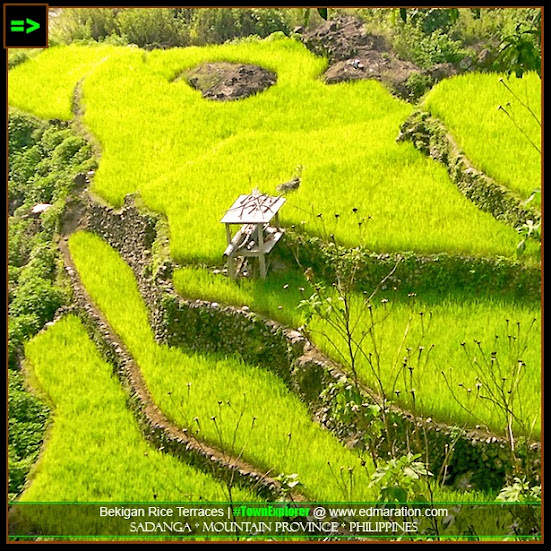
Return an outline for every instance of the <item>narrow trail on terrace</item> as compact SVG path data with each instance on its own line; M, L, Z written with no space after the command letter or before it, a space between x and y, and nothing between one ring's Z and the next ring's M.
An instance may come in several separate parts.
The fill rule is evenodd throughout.
M193 451L203 456L217 466L239 475L251 477L255 483L251 489L260 489L274 497L280 494L282 489L281 484L266 473L257 470L255 466L248 463L239 456L233 456L212 445L203 442L190 434L188 430L177 426L168 419L157 406L148 390L140 369L126 347L88 293L82 283L68 247L68 235L63 235L58 245L67 272L72 280L72 284L77 286L97 321L101 322L104 335L118 347L118 355L125 360L125 373L118 373L119 378L128 383L131 393L139 402L143 408L142 413L151 432L160 430L165 438L171 442L175 442L180 450ZM291 501L302 502L307 501L306 496L294 490L288 494ZM138 419L137 420L145 437L149 436ZM108 335L104 334L107 327ZM237 476L235 483L239 484Z
M58 246L65 268L71 279L72 285L78 288L94 318L107 328L109 340L116 344L119 352L126 360L124 373L117 373L122 382L127 381L131 392L142 406L142 414L151 433L159 429L167 440L177 444L177 450L193 450L220 468L241 476L247 476L255 481L253 488L262 487L264 491L275 497L281 495L282 485L267 473L261 472L238 456L234 456L202 441L189 434L191 432L172 423L156 405L148 389L139 367L126 347L88 293L81 281L68 247L69 236L82 227L82 213L77 197L74 203L69 202L63 216ZM101 155L99 143L83 123L84 106L82 100L82 89L83 79L81 79L74 88L72 109L76 126L79 133L92 142L95 155L98 159ZM296 490L287 493L291 501L304 502L307 498ZM148 436L135 412L134 413L144 436Z

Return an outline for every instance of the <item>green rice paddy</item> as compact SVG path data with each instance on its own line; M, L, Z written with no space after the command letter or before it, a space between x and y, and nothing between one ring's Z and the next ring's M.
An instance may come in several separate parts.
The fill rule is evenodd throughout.
M542 81L536 73L526 73L522 78L493 73L487 74L470 73L441 81L428 95L424 103L425 108L442 121L475 166L515 192L526 200L535 189L542 186L542 156L532 144L541 150L542 134L541 120L542 110L541 96ZM541 205L541 194L534 197L534 205Z
M110 365L103 360L78 318L69 315L41 333L26 345L25 352L34 388L49 401L53 408L53 423L49 430L45 448L31 476L31 482L20 498L23 502L95 502L212 501L227 501L229 497L225 488L218 480L191 467L147 444L132 413L127 407L127 398ZM235 487L235 495L244 500L256 500L255 495Z
M503 420L497 408L467 392L468 388L476 389L476 375L473 370L472 359L476 357L481 361L481 351L474 342L479 340L485 353L498 352L504 372L522 358L526 367L519 393L523 401L520 407L524 424L534 437L540 434L541 388L540 384L541 332L538 304L491 298L455 295L445 296L420 296L415 298L395 297L392 291L381 291L372 302L375 321L380 327L377 331L377 341L383 362L383 381L395 401L409 409L415 406L418 413L454 424L484 425L501 434L503 430ZM197 267L184 267L174 273L174 284L179 293L188 298L200 298L238 306L248 305L251 309L293 327L301 326L305 320L303 311L297 308L301 299L309 297L312 291L306 279L298 273L273 274L266 280L236 282ZM311 327L311 339L338 362L346 355L346 341L324 321L315 320ZM401 361L409 347L415 347L425 346L425 355L412 374L416 397L415 405L410 394L409 370L402 368ZM356 295L353 302L352 320L359 320L355 328L357 340L372 325L363 295ZM358 373L362 381L372 388L377 388L377 382L367 362L360 358ZM368 339L365 343L366 354L375 351ZM430 347L430 361L424 361Z
M149 324L146 307L140 295L131 270L114 250L94 234L80 232L71 237L69 243L71 254L84 284L94 300L125 344L141 369L148 388L155 402L170 419L182 427L199 432L198 436L235 457L242 452L244 458L273 475L297 473L307 495L323 500L355 498L361 500L374 499L373 489L368 487L368 478L372 468L370 459L347 449L333 436L312 421L305 404L292 394L278 377L259 366L250 366L235 359L186 354L181 350L160 345L156 342ZM343 467L354 472L352 490L335 476ZM346 491L353 491L353 495L347 496Z
M319 78L327 62L314 56L291 38L226 45L147 52L135 49L54 48L32 60L32 71L23 64L10 73L10 104L46 117L42 107L48 97L63 98L63 107L48 108L48 116L67 117L72 88L83 76L83 122L101 145L101 161L91 190L114 205L121 205L125 194L139 191L146 206L168 216L173 258L218 261L226 239L220 218L238 195L256 188L273 195L277 185L291 179L298 165L303 166L300 190L290 196L282 215L285 224L301 224L312 233L322 233L316 214L343 215L333 232L337 240L348 245L357 244L357 219L348 215L356 208L359 216L372 219L364 243L373 250L386 252L412 250L425 253L446 251L461 254L514 256L518 239L517 232L477 209L451 183L444 168L415 150L412 144L395 144L400 125L412 110L410 105L393 97L375 80L327 86ZM207 100L177 76L184 70L206 61L228 61L254 63L277 72L277 83L266 91L242 101L220 103ZM55 65L56 78L51 77Z
M100 146L101 158L90 189L93 196L118 208L127 194L138 192L145 207L167 215L172 258L186 266L174 272L174 287L184 296L243 306L296 328L306 320L297 305L311 290L301 272L270 273L266 280L232 281L201 266L221 264L226 235L220 219L236 197L255 188L272 195L302 167L300 189L288 194L281 221L314 235L333 235L338 243L352 247L359 243L358 221L370 220L360 240L369 250L515 258L518 232L476 208L450 181L445 167L395 139L413 106L391 96L379 82L371 81L325 85L320 77L328 64L293 39L277 38L216 46L147 51L136 48L108 46L52 46L9 71L9 104L41 118L71 120L75 111L75 85L80 84L79 122ZM138 364L154 401L171 421L231 455L238 455L272 476L298 475L301 493L314 500L370 501L377 497L369 482L374 467L369 456L349 449L312 420L307 408L274 373L231 357L189 353L156 343L134 276L119 255L97 236L80 231L69 238L70 251L86 289ZM41 333L25 347L31 383L54 406L54 420L22 501L107 501L163 499L181 501L226 500L225 489L220 482L150 447L142 438L111 367L102 360L79 321L70 315ZM503 435L503 416L477 393L476 371L493 357L500 359L496 378L512 371L521 357L524 367L516 405L523 425L515 424L515 431L533 437L541 436L541 306L535 302L479 296L419 296L414 301L381 293L372 301L383 380L395 403L434 419L461 426L481 425ZM423 106L440 119L475 165L526 200L541 183L541 156L498 106L504 106L536 145L540 144L541 81L532 74L503 80L534 112L535 117L512 96L496 75L469 74L440 82L426 97ZM277 73L277 84L245 100L221 103L206 100L180 77L184 70L214 60L256 64ZM309 326L310 337L324 352L338 360L346 345L320 320ZM352 306L358 314L357 335L373 326L359 295ZM376 387L375 376L365 361L358 362L358 375L365 384ZM417 351L420 345L425 351L405 369L401 361L408 347ZM233 497L238 500L257 499L241 489ZM440 498L458 498L452 491L438 490ZM526 262L537 261L528 248Z

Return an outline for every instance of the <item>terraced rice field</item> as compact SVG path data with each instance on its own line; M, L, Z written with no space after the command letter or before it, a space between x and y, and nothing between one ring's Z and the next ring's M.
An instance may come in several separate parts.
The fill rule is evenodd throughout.
M367 482L372 469L369 458L349 451L331 435L312 422L305 405L292 395L281 380L260 366L249 366L230 358L213 358L206 356L190 356L179 350L158 345L149 326L147 312L130 269L113 249L92 234L77 233L70 239L70 250L85 286L114 329L121 337L143 372L148 388L158 406L178 425L198 432L206 441L236 456L243 450L243 457L273 475L297 473L308 495L315 499L329 500L333 497L369 500L375 497ZM354 470L353 496L340 495L343 491L334 475L343 467Z
M126 396L110 365L103 360L78 318L69 315L28 343L25 351L29 369L36 388L53 405L55 420L49 431L45 450L32 476L32 483L22 496L21 501L67 502L152 501L176 501L185 496L188 501L228 501L227 491L220 482L147 444L143 438L133 414L127 409ZM245 501L256 499L254 494L237 489L235 494ZM65 360L59 363L60 355Z
M416 406L418 413L452 423L464 423L468 426L485 425L497 432L501 432L503 421L498 409L471 395L467 398L466 389L477 387L471 361L482 353L474 341L480 341L482 349L487 355L495 351L506 366L514 365L520 356L526 363L520 394L522 398L522 420L534 437L539 437L541 393L540 381L541 333L538 304L453 294L448 296L420 296L414 300L389 291L379 293L373 301L375 323L382 327L377 332L377 340L383 360L383 381L397 402L408 409L413 407L408 372L400 363L410 347L424 346L426 351L431 349L430 358L416 363L412 386L416 389ZM303 326L306 314L297 306L301 300L310 296L312 289L306 279L299 272L273 275L266 281L259 280L237 283L198 267L184 267L174 273L175 288L185 297L200 298L237 306L249 305L253 310L293 327ZM346 355L346 340L324 321L316 319L311 327L311 339L338 362ZM371 325L371 318L362 294L354 296L352 320L356 320L355 333L357 340ZM360 377L371 388L377 388L377 382L365 359L361 357L358 368ZM374 351L373 345L366 343L368 353ZM455 398L461 398L462 406ZM468 403L467 411L463 406Z
M450 182L444 168L417 152L411 144L395 144L400 125L412 109L410 105L394 98L377 82L369 81L326 86L318 78L327 64L293 40L284 39L216 47L176 49L147 53L130 49L56 48L37 58L29 68L16 68L11 76L10 103L35 114L67 118L74 84L86 75L82 87L83 122L101 144L102 158L91 190L114 205L121 205L125 194L139 191L147 207L168 215L171 235L171 250L175 259L217 261L224 246L224 233L218 219L238 195L255 187L273 194L277 185L291 179L298 165L303 166L301 187L289 200L282 219L287 224L303 225L310 233L332 232L340 242L351 245L358 243L357 219L371 217L364 239L366 246L382 252L411 250L424 253L445 251L460 254L513 256L518 241L516 232L475 207ZM218 103L203 99L200 93L176 77L184 70L206 61L234 61L258 64L277 73L277 85L243 101ZM53 66L64 67L65 57L86 61L71 63L59 78L42 80L41 74L51 75ZM63 106L42 107L49 96L63 99ZM324 229L317 215L321 213L330 221ZM333 224L335 214L341 215L338 225Z
M515 192L525 199L529 198L534 189L541 187L541 157L542 127L541 80L537 74L529 73L520 78L495 73L485 74L470 73L442 81L429 93L424 102L424 107L442 121L468 157L478 168ZM534 196L534 204L541 205L541 194Z
M266 280L231 280L211 267L221 267L226 235L219 220L238 195L257 189L272 195L302 167L300 188L287 196L281 224L352 247L360 244L372 252L446 253L451 256L515 259L519 232L478 209L453 185L444 166L421 154L412 144L394 141L413 106L392 96L375 80L326 86L319 77L328 65L295 40L276 37L217 46L150 51L116 46L56 46L43 51L9 72L9 104L42 119L78 120L78 126L99 148L99 167L88 190L93 200L119 208L128 194L139 193L139 205L167 217L171 258L182 265L172 276L174 287L182 296L244 307L297 329L307 320L299 303L313 291L303 271L294 266L284 273L270 272ZM321 501L374 501L379 495L373 476L376 466L367 452L350 447L313 420L307 405L266 367L203 351L194 354L156 342L133 272L118 253L95 234L79 230L69 237L69 251L85 289L138 365L154 402L171 422L231 456L239 456L269 476L299 481L298 489L306 498ZM514 433L541 439L541 303L522 296L484 296L455 292L414 298L384 289L373 299L373 309L366 311L363 294L352 299L355 337L376 329L364 352L381 355L382 379L395 404L436 420L471 429L475 424L504 435L503 413L480 397L477 374L487 367L497 379L523 363L515 406L519 421L513 424ZM69 314L25 345L28 384L53 408L53 418L41 457L33 469L21 501L226 501L228 489L218 479L185 464L146 443L127 404L125 392L76 317ZM505 82L534 112L534 117L513 98L497 75L467 75L442 81L425 98L423 107L442 120L472 163L526 200L541 183L541 156L496 105L503 104L538 145L541 83L534 74ZM179 76L188 68L215 61L257 64L277 74L277 84L247 99L222 103L206 100ZM345 342L319 318L308 325L310 339L337 362L346 355ZM489 499L479 494L437 487L434 499L456 501ZM363 357L358 363L359 380L374 389L379 382ZM536 242L532 242L517 267L537 266ZM259 501L255 493L236 488L232 500ZM401 359L415 349L407 365Z

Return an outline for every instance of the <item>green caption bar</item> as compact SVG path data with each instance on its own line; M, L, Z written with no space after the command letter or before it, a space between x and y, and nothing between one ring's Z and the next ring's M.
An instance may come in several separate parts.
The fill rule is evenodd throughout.
M407 540L436 540L488 539L511 540L541 539L541 503L484 503L480 504L428 503L411 504L281 503L254 503L212 504L199 503L137 504L112 503L98 504L62 504L14 503L9 510L9 537L13 540L20 538L43 537L63 539L72 537L79 538L156 539L191 538L200 539L253 537L259 539L288 539Z

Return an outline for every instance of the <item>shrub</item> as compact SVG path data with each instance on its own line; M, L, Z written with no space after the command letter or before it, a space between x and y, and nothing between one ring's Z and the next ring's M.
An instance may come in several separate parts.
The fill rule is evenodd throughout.
M34 220L25 218L10 217L8 227L8 256L10 268L23 266L28 260L32 245L32 236L35 225Z
M29 393L24 390L22 377L20 373L10 370L9 379L9 444L8 448L9 472L8 492L14 497L21 492L27 475L39 452L42 442L44 430L44 426L49 414L49 408L42 403Z
M171 10L165 9L124 9L119 12L117 16L117 24L121 36L125 37L128 43L132 43L142 47L157 44L164 47L172 47L185 45L187 41L185 32L174 17Z
M8 367L14 370L17 366L17 355L23 342L28 338L37 333L41 327L41 322L38 316L34 314L27 314L16 317L10 317L8 321Z
M80 8L78 9L63 9L56 17L52 25L52 37L57 41L64 43L69 43L76 40L87 39L91 39L95 41L100 41L110 35L118 33L118 27L116 18L118 10L105 8Z
M61 129L55 125L50 125L44 132L41 138L40 143L43 152L46 154L53 152L57 146L62 143L65 139L70 137L73 135L70 129L67 128Z
M436 31L446 32L454 24L458 17L459 13L457 9L429 8L416 8L408 10L408 20L425 34L431 34Z
M39 242L33 249L28 262L24 268L19 279L19 283L23 284L28 281L36 277L39 277L47 279L53 279L56 265L57 252L54 245L50 242Z
M16 110L10 109L8 120L9 144L10 152L18 152L23 149L32 145L38 137L46 128L46 124L38 119L22 114Z
M18 65L26 61L29 57L26 51L21 50L17 50L13 52L9 51L8 56L8 69L13 69Z
M53 239L54 235L61 231L61 221L65 206L65 200L63 197L56 200L50 208L45 212L41 216L45 235L50 239Z
M421 97L426 91L430 89L433 83L433 79L429 76L421 73L414 73L406 80L406 86L410 91L410 93L413 99L417 99Z
M78 164L78 159L75 158L82 147L86 145L82 138L73 135L64 139L55 149L52 154L52 160L55 167L60 167L67 164Z
M47 321L53 318L54 313L63 303L63 296L60 290L53 286L51 282L40 277L27 277L24 282L19 285L15 297L12 301L9 308L9 314L16 317L21 315L32 314L36 315L43 324Z
M288 36L303 10L272 8L201 8L101 9L95 8L81 9L63 9L52 23L51 37L54 42L67 43L96 41L112 44L125 44L132 43L145 48L160 48L217 43L253 35L264 37L279 31ZM13 63L18 63L14 57Z
M394 42L394 46L399 56L412 61L418 65L427 68L435 64L442 63L457 63L470 56L475 55L462 48L461 41L454 40L447 34L439 30L429 34L425 34L422 30L413 26L409 26L407 32L401 32L395 35Z

